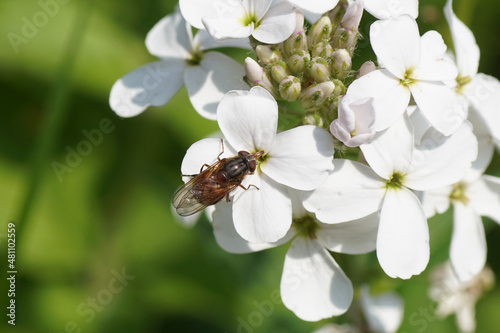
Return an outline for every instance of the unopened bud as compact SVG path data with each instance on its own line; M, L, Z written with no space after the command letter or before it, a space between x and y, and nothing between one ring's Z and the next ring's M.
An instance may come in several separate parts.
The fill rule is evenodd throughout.
M338 2L338 3L328 14L329 17L333 26L335 27L339 26L348 6L348 4L346 0L342 0Z
M333 52L333 48L328 42L324 41L312 47L312 56L315 57L329 58L332 56Z
M264 70L256 61L251 58L247 57L245 60L244 65L247 81L253 86L257 85L262 87L269 91L275 98L277 93L277 92L273 84L267 74Z
M316 113L310 113L308 114L307 114L303 117L302 122L303 125L315 125L313 126L323 127L324 122L320 114Z
M279 87L279 92L281 97L285 100L291 102L297 100L301 92L301 83L299 79L297 77L293 76L288 76L288 77L281 81Z
M320 43L324 41L328 42L331 38L333 30L333 26L328 16L323 16L314 23L309 31L308 38L308 45L310 49L315 45Z
M309 111L313 111L321 109L324 103L331 95L335 88L334 83L330 81L326 81L321 83L312 85L302 92L299 97L300 105L305 109Z
M335 77L339 79L343 79L347 77L351 69L352 65L352 59L350 53L345 49L339 49L333 52L333 60L331 63L331 68L333 77Z
M280 82L283 80L289 75L288 70L286 64L282 61L276 61L272 66L271 64L270 73L272 77L275 81Z
M289 58L288 64L288 68L295 74L303 74L303 71L304 73L306 67L310 60L310 56L309 52L299 51L295 53Z
M330 70L329 66L327 62L324 58L318 57L311 59L311 63L309 69L309 75L317 82L324 82L329 80L330 78Z
M258 45L256 48L256 52L259 64L263 66L279 60L282 60L282 56L280 51L279 49L275 47L271 47L270 45Z
M307 38L305 33L304 22L304 16L302 10L296 10L296 27L294 31L290 37L283 42L283 47L284 53L286 57L290 57L294 53L298 51L308 51L307 44Z
M348 50L352 54L356 46L357 40L359 35L358 28L362 16L363 10L364 1L356 1L350 5L347 9L345 14L340 24L335 31L333 35L333 44L334 48L343 48Z
M364 8L364 3L362 0L358 0L349 5L341 21L340 26L346 30L354 31L358 31L358 27L361 20Z
M362 64L362 65L358 71L358 77L360 77L369 73L377 69L373 61L366 61L366 62Z

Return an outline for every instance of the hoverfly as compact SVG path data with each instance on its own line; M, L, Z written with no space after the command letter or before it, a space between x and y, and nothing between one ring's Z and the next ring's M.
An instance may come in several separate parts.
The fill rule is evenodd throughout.
M229 202L229 193L238 186L246 190L251 186L257 187L255 185L251 185L246 188L241 184L245 176L253 174L256 169L257 163L257 159L263 155L265 151L260 151L252 154L246 151L239 151L237 156L229 158L220 158L224 151L223 142L221 138L222 151L217 157L217 161L211 165L205 164L202 167L199 174L191 175L193 178L176 191L172 199L172 203L176 210L177 214L184 216L188 216L200 211L210 205L214 205L224 198Z

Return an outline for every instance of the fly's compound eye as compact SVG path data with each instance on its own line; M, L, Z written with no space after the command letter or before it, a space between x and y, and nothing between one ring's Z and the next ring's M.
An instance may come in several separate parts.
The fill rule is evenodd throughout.
M239 151L238 154L239 156L246 157L250 155L250 153L246 151Z
M252 174L256 169L257 164L256 160L252 160L248 162L249 170Z

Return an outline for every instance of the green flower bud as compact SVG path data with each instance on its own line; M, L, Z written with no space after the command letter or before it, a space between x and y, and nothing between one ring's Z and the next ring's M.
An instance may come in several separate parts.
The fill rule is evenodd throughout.
M302 11L298 10L296 12L296 26L295 30L289 38L282 43L285 56L288 57L299 51L307 51L308 49L307 42L307 38L305 33L304 22L304 17Z
M306 90L302 91L299 97L300 105L305 109L309 111L315 111L321 109L326 100L328 99L335 89L335 84L330 81L320 83L309 86Z
M286 78L289 74L286 64L282 61L276 61L270 68L270 73L272 77L275 81L280 82Z
M328 16L323 16L315 22L309 31L308 38L308 45L310 49L315 45L320 43L324 41L328 42L331 38L333 30L333 26Z
M352 59L350 53L345 49L339 49L335 51L334 50L332 58L333 60L331 63L331 68L333 77L335 77L339 79L343 79L347 77L351 69L352 65Z
M322 116L317 113L311 113L307 114L303 117L302 122L303 125L314 125L319 127L323 127L324 123L323 119L320 117Z
M301 92L301 83L299 79L297 77L293 76L289 76L280 82L279 89L280 96L285 100L291 102L297 100Z
M324 58L318 57L312 59L309 68L309 75L317 82L324 82L329 80L330 78L330 70L329 66L327 62Z
M288 67L291 71L292 73L297 74L303 74L310 60L310 54L307 52L301 51L294 53L289 59L288 63Z
M258 45L256 48L256 52L259 64L263 66L274 62L280 60L282 60L282 56L280 51L279 49L275 47L271 47L270 45Z
M367 74L372 71L376 70L376 68L375 64L371 61L366 61L366 62L362 64L362 65L358 71L358 77L360 77Z
M348 6L348 5L347 1L343 0L342 0L338 2L338 3L328 14L332 24L334 27L338 27L345 13Z
M312 47L312 56L315 57L329 58L332 56L333 52L333 48L329 43L324 41Z
M278 96L278 92L265 71L254 59L247 57L244 63L244 67L246 75L246 79L249 84L253 86L257 85L262 87L269 91L275 98Z

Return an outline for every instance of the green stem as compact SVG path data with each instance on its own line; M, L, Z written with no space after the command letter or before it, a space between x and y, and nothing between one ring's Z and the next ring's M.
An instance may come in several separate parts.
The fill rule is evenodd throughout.
M39 190L43 174L49 164L48 159L53 150L56 141L60 133L61 127L67 114L69 97L69 91L71 71L74 66L78 53L79 48L82 42L86 25L90 16L93 0L79 2L83 5L76 10L77 16L72 30L68 37L67 45L55 77L55 84L46 101L46 116L39 138L36 142L32 156L33 160L33 168L28 181L28 188L20 209L20 212L16 221L16 239L20 239L28 221L33 206Z

